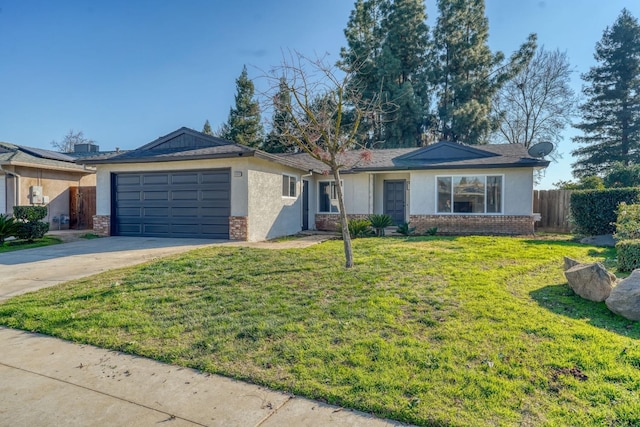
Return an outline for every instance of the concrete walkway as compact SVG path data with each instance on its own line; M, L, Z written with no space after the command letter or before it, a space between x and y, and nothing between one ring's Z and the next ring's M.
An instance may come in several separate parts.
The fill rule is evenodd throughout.
M71 343L51 337L0 327L0 426L152 426L159 425L182 426L257 426L264 427L287 426L400 426L405 424L372 417L366 414L292 396L253 385L96 347ZM174 239L111 237L91 240L80 240L58 245L0 254L0 301L19 294L110 269L131 265L209 245L238 245L238 242ZM317 243L324 238L309 236L300 241L267 242L243 245L273 249L304 247Z

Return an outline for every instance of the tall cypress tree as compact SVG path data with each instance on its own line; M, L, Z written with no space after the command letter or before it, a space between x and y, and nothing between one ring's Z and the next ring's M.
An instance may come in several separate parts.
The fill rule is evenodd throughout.
M591 68L589 72L582 76L583 80L589 84L582 89L587 99L580 107L582 121L574 126L584 134L573 138L574 142L586 145L571 152L579 159L573 164L573 173L577 178L604 172L617 162L627 166L640 162L640 27L637 20L624 8L613 25L605 29L602 39L597 43L594 57L599 64Z
M388 147L415 146L419 143L423 123L429 103L429 97L425 77L426 56L429 40L425 6L423 0L357 0L355 4L345 31L348 47L342 49L341 54L343 67L354 72L354 83L359 93L367 99L380 98L384 106L383 110L374 117L364 117L360 127L360 138L367 146Z
M431 81L438 87L438 112L442 138L472 144L487 143L486 138L494 125L491 118L491 102L494 95L506 81L514 76L528 63L536 50L535 35L531 35L526 43L512 56L507 64L503 64L504 56L502 52L492 53L488 45L488 20L485 16L484 0L438 0L439 15L434 32L434 68Z
M256 148L261 145L263 137L263 130L260 115L260 109L258 101L254 99L255 88L253 82L249 79L246 66L244 66L242 72L236 81L237 91L235 97L235 106L230 109L229 117L226 124L223 125L223 133L222 137L234 142Z
M209 119L207 119L204 124L203 128L202 133L209 135L214 135L210 124L208 120Z
M286 80L283 76L279 83L279 91L274 95L273 103L274 113L273 113L271 129L266 138L261 148L265 151L274 153L295 152L296 146L291 144L287 136L291 133L292 119L291 110L291 97Z

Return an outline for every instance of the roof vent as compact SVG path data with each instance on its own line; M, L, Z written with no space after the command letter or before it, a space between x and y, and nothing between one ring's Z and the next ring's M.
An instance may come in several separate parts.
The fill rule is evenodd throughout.
M99 152L99 146L95 144L89 143L79 143L74 145L74 152L77 153L90 153Z

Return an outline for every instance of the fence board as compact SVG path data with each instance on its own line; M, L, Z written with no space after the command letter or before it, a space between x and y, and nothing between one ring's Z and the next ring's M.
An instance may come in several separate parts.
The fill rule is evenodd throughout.
M96 212L96 186L81 186L79 187L69 187L70 195L70 228L77 229L93 229L93 217Z
M572 192L569 190L534 190L534 213L540 213L542 217L540 221L536 222L536 231L559 232L567 233L571 231L569 220L570 206L570 197Z

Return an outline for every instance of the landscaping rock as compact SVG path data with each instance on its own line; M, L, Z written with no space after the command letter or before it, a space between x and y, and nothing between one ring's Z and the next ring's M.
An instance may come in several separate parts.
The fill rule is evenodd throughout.
M634 270L629 277L623 280L612 290L610 295L605 302L608 308L615 313L630 320L636 321L640 320L640 270Z
M572 290L578 295L583 298L591 301L600 302L605 301L609 296L616 283L616 278L614 274L609 273L601 263L595 263L591 264L578 264L565 271L565 275Z
M564 259L564 271L566 271L575 266L581 264L580 262L572 258L565 256Z

